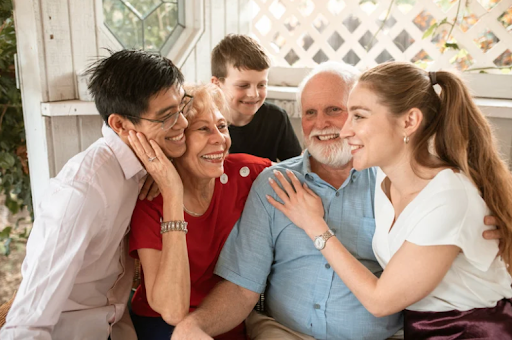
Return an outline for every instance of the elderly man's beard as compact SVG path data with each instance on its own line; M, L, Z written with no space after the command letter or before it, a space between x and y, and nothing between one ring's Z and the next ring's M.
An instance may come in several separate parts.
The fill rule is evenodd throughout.
M305 145L310 154L320 163L333 167L342 167L349 163L352 158L350 147L346 139L339 139L334 142L328 143L325 144L318 140L317 136L321 135L340 134L340 130L335 128L328 128L321 130L313 129L308 137L305 138Z

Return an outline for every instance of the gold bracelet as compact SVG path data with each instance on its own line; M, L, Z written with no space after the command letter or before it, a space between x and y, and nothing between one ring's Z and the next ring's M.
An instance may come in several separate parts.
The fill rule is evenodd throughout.
M188 231L187 227L188 223L189 222L183 221L169 221L167 222L161 222L161 229L160 233L163 234L170 231L182 231L186 234Z

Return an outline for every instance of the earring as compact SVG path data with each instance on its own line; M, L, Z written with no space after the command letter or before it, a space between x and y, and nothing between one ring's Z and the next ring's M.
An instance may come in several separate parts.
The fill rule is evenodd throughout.
M404 139L403 137L404 144L408 144L410 139L408 135L405 133L404 134Z

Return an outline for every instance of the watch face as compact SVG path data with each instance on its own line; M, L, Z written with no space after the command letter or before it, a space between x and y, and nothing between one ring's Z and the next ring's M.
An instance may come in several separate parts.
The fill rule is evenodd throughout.
M315 247L319 250L323 249L325 245L325 240L321 237L317 237L314 242Z

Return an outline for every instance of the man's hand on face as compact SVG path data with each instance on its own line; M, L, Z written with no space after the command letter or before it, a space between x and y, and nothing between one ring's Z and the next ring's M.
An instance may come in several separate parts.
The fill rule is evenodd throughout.
M134 151L148 172L153 178L162 194L168 193L173 194L182 195L183 191L183 185L181 179L174 166L155 141L152 140L148 141L143 133L132 131L129 132L128 139Z
M178 324L175 328L172 335L171 340L213 340L213 338L200 329L200 327L189 318L186 318Z
M159 188L157 184L154 180L151 175L148 175L143 185L139 194L139 200L143 200L147 198L150 202L160 194Z
M500 240L499 247L500 250L498 254L500 256L503 250L503 244L501 240L503 236L500 229L503 225L502 221L495 217L496 216L492 216L488 215L490 216L485 216L484 220L484 224L490 226L496 226L496 229L488 230L484 231L483 233L483 237L488 240Z

